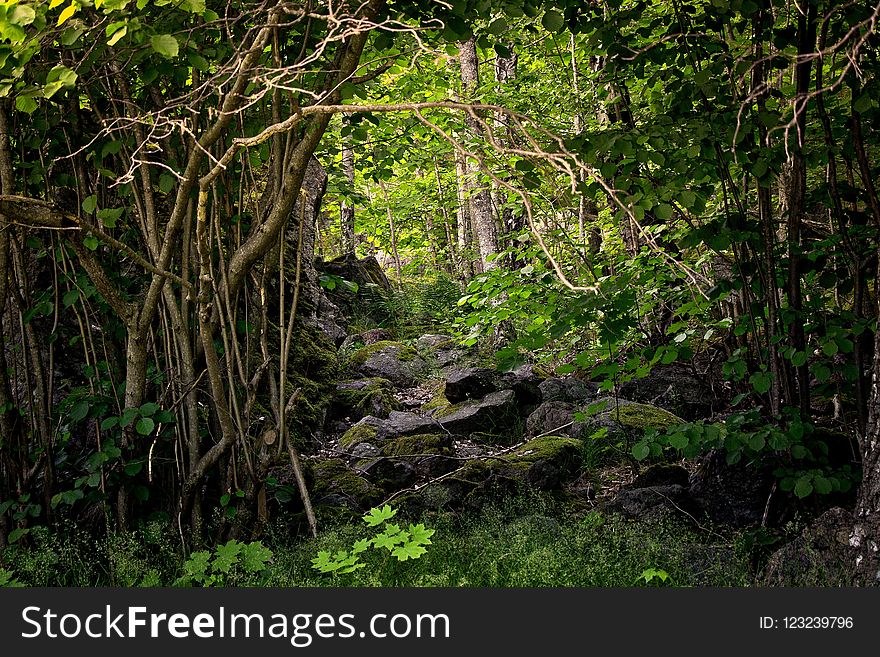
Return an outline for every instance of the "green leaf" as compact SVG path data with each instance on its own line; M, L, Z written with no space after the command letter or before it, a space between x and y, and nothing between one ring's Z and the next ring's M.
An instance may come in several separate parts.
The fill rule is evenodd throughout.
M119 421L120 426L123 428L130 426L139 415L138 409L134 408L128 408L124 410L124 411Z
M31 95L20 95L16 97L15 105L17 110L29 114L33 113L37 109L38 105L36 99Z
M838 353L839 349L838 345L834 340L829 340L822 345L823 353L827 356L832 356Z
M671 435L668 439L669 444L674 448L680 450L684 449L688 446L689 442L688 436L683 433L679 432Z
M648 444L644 442L641 442L634 444L631 451L633 456L636 460L643 460L649 456L650 452L650 448Z
M151 434L155 427L155 423L153 419L144 417L139 419L135 427L136 431L141 435L145 436Z
M796 367L800 367L804 365L807 361L807 356L806 352L800 351L802 352L797 352L792 355L791 360L792 364Z
M100 243L97 237L91 235L87 235L83 240L83 244L88 249L93 251L97 249Z
M666 203L661 203L654 208L654 213L657 218L662 221L667 221L673 216L674 210L672 206Z
M799 479L795 485L794 492L797 497L801 499L808 497L813 492L814 488L808 475Z
M62 299L63 303L66 308L72 306L79 300L80 296L80 292L77 288L72 290L70 290L64 294Z
M84 213L88 215L92 214L96 210L97 206L97 197L94 193L84 199L81 206Z
M165 34L151 36L151 47L154 52L166 58L172 58L177 57L179 50L179 45L177 41L173 36Z
M70 417L74 422L78 422L82 420L87 416L90 409L89 401L81 400L74 405L71 411Z
M273 552L259 541L252 541L254 542L241 544L239 557L242 568L247 572L254 573L260 572L266 569L269 561L273 558Z
M393 517L397 511L386 504L383 508L373 508L366 514L363 517L364 522L371 527L375 527L383 523Z
M770 390L772 382L772 375L768 372L759 372L752 374L749 380L755 391L762 394L767 392Z
M153 402L147 402L140 407L140 414L144 417L149 417L154 415L159 409L159 405Z
M546 11L542 18L542 24L545 29L551 32L557 32L561 31L564 25L564 18L562 14L557 11L551 9Z
M106 208L98 211L97 216L104 226L110 228L115 228L118 220L122 215L125 209L121 208L111 209Z
M63 10L60 14L57 21L57 26L61 25L74 15L77 10L77 5L73 2Z
M224 545L218 545L215 550L216 554L213 560L212 564L213 570L221 572L228 573L231 569L239 560L239 555L243 545L233 538Z
M409 559L416 559L426 553L426 549L420 545L413 543L406 543L406 544L399 546L392 550L392 555L396 557L399 561L405 561Z
M159 188L162 192L167 194L173 190L175 184L175 180L170 174L164 173L160 175L159 182Z
M813 484L817 493L824 495L826 495L832 492L833 488L832 482L828 479L822 476L818 476L813 479Z

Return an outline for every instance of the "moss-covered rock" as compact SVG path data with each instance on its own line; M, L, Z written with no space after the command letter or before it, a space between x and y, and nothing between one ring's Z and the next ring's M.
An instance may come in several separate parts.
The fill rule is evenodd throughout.
M381 490L355 471L351 469L340 459L327 459L315 463L312 470L313 482L312 495L316 504L340 505L359 510L367 510L381 499L382 494Z
M301 447L307 447L307 439L323 426L332 395L334 381L338 379L340 369L335 345L320 331L312 327L297 325L297 333L292 343L285 394L285 399L297 389L301 391L291 412L288 416L290 433Z
M436 412L439 412L449 408L452 405L445 395L445 381L440 381L434 390L434 393L431 399L420 407L420 411L425 414L433 416Z
M389 341L381 341L363 347L352 354L348 361L347 366L349 372L364 377L377 377L384 378L392 382L397 388L406 388L415 386L428 374L429 366L414 348L399 342Z
M400 409L400 404L394 395L394 386L389 380L377 377L338 382L330 410L330 417L346 417L356 420L369 415L382 418L387 417L390 412Z
M421 455L439 455L452 456L454 452L452 440L449 435L439 434L418 434L420 435L404 436L387 442L382 448L382 455L390 457Z
M601 429L606 429L610 438L639 439L646 429L662 430L684 422L681 418L661 408L652 405L605 397L582 409L589 416L581 422L576 422L570 435L586 439Z
M370 422L359 422L347 430L340 439L339 443L340 449L349 450L361 443L368 442L375 442L377 434L377 424Z
M480 400L470 400L436 410L431 417L437 421L448 431L454 434L467 435L485 442L500 444L513 444L520 438L522 422L519 413L519 407L516 402L515 395L512 390L502 390L490 394Z
M359 349L352 354L349 359L349 366L358 367L363 365L374 355L385 351L392 350L396 353L397 358L402 361L408 361L412 360L418 356L418 352L412 347L399 342L388 340L381 340L371 344L367 345Z

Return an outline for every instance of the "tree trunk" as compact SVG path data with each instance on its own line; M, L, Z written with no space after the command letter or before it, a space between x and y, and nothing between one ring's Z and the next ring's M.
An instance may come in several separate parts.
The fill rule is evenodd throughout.
M498 232L492 206L492 200L488 188L479 181L480 171L479 166L475 161L468 159L466 165L467 172L466 185L470 193L471 217L479 251L483 272L496 267L498 263L490 258L498 252ZM463 98L470 101L479 84L479 70L475 39L460 43L460 63ZM485 135L479 119L475 116L468 114L465 119L470 136L476 141Z
M347 200L343 200L340 205L340 214L343 255L355 252L355 213L354 202ZM342 151L342 162L343 172L349 185L349 192L354 191L355 174L354 159L351 136L347 135L343 138Z

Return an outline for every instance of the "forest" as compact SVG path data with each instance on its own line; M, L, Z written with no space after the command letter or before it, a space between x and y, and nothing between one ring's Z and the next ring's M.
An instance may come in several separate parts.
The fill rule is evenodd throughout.
M878 3L854 0L1 0L0 22L0 585L153 586L860 586L880 583L880 260Z

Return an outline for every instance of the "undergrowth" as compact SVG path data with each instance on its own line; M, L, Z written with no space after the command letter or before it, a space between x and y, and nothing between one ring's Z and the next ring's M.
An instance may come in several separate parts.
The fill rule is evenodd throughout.
M262 543L273 552L266 570L237 578L234 585L293 587L319 586L482 587L623 587L646 584L645 572L664 572L664 586L746 586L754 584L749 552L741 536L718 537L673 518L655 522L633 522L596 513L575 514L544 498L528 496L466 515L450 514L431 515L423 520L435 530L432 544L420 560L403 562L378 552L365 557L365 567L350 573L321 574L311 563L318 551L338 552L364 536L362 526L350 523L325 528L318 540L292 536L289 523L277 521L262 538ZM185 575L185 558L172 527L153 521L131 533L91 539L71 526L51 530L36 527L29 545L10 548L0 555L0 563L27 586L169 586Z

